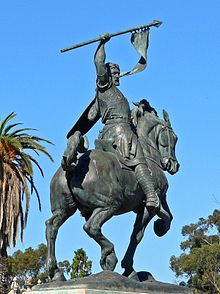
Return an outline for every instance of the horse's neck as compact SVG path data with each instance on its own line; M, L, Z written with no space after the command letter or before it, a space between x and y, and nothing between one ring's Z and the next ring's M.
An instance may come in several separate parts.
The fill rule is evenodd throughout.
M152 160L158 164L159 166L161 157L157 144L157 128L159 125L159 120L152 117L146 118L145 116L141 118L140 118L138 122L137 128L137 132L139 140L142 146L145 157Z

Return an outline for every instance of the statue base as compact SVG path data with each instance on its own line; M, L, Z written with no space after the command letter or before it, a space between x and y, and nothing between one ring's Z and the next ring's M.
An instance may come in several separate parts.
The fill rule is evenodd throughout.
M59 281L55 281L50 283L38 285L32 288L32 292L35 294L96 294L133 294L131 293L148 294L192 294L191 290L185 287L175 285L151 280L144 281L142 282L127 278L117 273L109 271L105 271L83 278L73 280L69 280L64 282Z

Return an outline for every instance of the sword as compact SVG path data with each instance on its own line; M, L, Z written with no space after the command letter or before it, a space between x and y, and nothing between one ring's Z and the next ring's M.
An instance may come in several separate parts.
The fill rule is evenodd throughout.
M109 34L110 38L113 37L120 35L125 34L129 32L133 32L141 30L148 29L148 28L153 26L158 27L162 24L162 22L157 20L155 20L152 22L138 27L132 28L115 33L111 34ZM80 47L96 42L100 41L102 38L103 37L99 37L80 43L76 44L66 48L61 49L60 52L63 53Z

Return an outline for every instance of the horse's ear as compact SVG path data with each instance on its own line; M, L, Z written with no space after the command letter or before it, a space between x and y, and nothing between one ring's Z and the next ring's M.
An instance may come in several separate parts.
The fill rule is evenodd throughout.
M164 110L163 111L163 117L166 123L170 126L171 126L171 124L168 113Z

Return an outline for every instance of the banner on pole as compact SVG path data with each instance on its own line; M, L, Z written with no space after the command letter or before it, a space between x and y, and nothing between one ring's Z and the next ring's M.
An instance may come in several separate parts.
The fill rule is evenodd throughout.
M147 64L147 51L149 43L149 34L150 30L149 29L145 29L145 30L138 32L136 32L132 33L131 38L131 42L134 47L136 50L140 55L141 56L138 62L135 67L131 70L126 72L122 72L120 75L120 77L133 74L144 70L146 68Z

